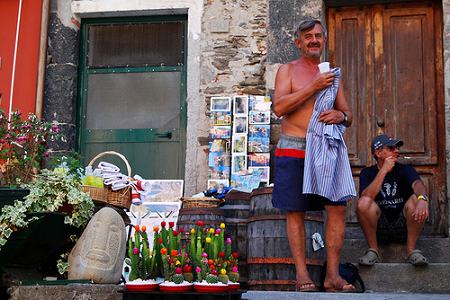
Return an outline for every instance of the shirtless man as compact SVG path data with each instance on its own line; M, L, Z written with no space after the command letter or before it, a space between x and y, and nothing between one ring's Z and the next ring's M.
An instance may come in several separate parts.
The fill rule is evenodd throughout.
M296 32L295 44L300 51L301 55L298 59L283 65L279 69L276 77L274 101L274 111L277 116L282 118L282 133L276 151L275 182L272 201L274 206L286 212L288 238L296 269L297 291L318 291L317 287L311 279L306 267L305 250L305 231L304 227L305 211L325 209L327 213L326 236L327 268L324 286L326 291L354 291L355 287L340 277L339 272L340 252L343 245L345 225L346 202L333 202L326 198L316 195L307 195L302 193L303 171L307 128L311 118L315 102L315 97L318 92L332 85L335 76L333 72L319 73L318 66L322 52L326 43L326 32L320 21L309 19L301 22ZM352 115L345 98L341 83L339 88L333 109L323 112L318 120L327 124L343 124L348 127L352 122Z

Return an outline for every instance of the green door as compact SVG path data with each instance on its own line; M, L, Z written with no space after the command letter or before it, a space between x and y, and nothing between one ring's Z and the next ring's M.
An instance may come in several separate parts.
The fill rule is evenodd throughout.
M184 172L186 137L186 32L187 25L185 16L172 16L159 18L83 19L81 31L80 82L78 114L79 118L78 135L79 150L86 164L96 155L102 152L112 150L123 154L129 162L132 170L132 176L138 174L147 179L184 179ZM125 165L117 158L111 157L104 160L115 163L126 173Z

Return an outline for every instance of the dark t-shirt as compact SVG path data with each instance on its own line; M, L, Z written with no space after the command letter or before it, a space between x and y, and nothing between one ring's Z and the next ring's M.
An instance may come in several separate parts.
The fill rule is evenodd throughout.
M402 211L405 204L408 199L413 193L412 185L414 181L420 179L420 177L414 168L408 165L404 165L397 162L392 170L392 171L387 174L385 178L380 191L375 200L378 205L389 221L393 221L396 220ZM361 172L360 177L360 195L365 188L366 189L375 178L379 170L376 164L372 166L364 168Z

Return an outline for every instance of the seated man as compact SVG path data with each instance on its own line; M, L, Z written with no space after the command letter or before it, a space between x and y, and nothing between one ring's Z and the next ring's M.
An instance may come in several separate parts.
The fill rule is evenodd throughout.
M378 243L387 243L393 241L406 243L406 252L409 262L415 266L428 264L428 259L422 255L421 251L416 249L416 243L429 214L428 199L425 186L414 168L410 166L398 163L399 149L404 143L386 135L379 135L372 140L372 153L377 161L375 165L362 169L360 176L360 198L357 203L356 212L363 231L368 243L369 248L364 256L359 259L359 265L371 266L380 261Z

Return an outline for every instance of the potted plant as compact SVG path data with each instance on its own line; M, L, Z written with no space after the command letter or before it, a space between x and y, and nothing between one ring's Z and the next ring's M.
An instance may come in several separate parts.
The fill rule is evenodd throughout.
M231 249L231 239L224 240L225 226L223 222L219 228L203 228L205 224L201 221L198 221L196 227L191 229L189 250L194 262L196 274L196 281L194 284L194 289L198 292L222 292L228 289L228 282L230 281L228 276L227 267L231 262L227 259L232 256Z
M149 243L145 225L141 227L138 225L134 225L134 237L130 235L128 242L128 256L125 260L125 263L130 270L126 279L126 288L131 291L151 291L156 289L162 280L156 280L159 273L158 266L158 258L157 254L158 244L154 244L153 250L149 250ZM158 238L158 230L156 226L155 237L156 241Z
M186 249L181 243L181 236L184 230L181 227L178 231L174 229L174 222L169 222L169 229L166 229L166 222L162 221L161 224L161 230L158 234L158 242L160 249L162 268L162 273L164 277L164 282L159 285L161 291L170 292L182 292L191 290L193 283L193 277L191 260Z
M80 172L75 172L64 162L52 170L44 169L38 174L33 176L33 181L21 186L29 190L29 194L24 197L23 201L15 200L13 204L4 206L0 215L0 250L2 250L6 243L13 233L30 225L41 220L49 214L55 214L62 215L62 220L64 224L58 224L55 226L60 226L66 224L73 228L77 227L81 228L85 226L91 217L94 209L94 204L91 198L85 193L81 191L81 183ZM58 269L61 274L65 272L67 268L67 263L63 260L58 261ZM52 243L56 245L59 241L63 243L54 237Z
M9 187L17 187L24 183L31 182L42 166L44 157L48 156L49 151L47 148L48 141L53 141L59 139L64 140L64 137L60 134L57 122L48 122L41 120L34 114L30 114L24 119L19 111L12 112L9 120L4 111L0 109L0 186Z

